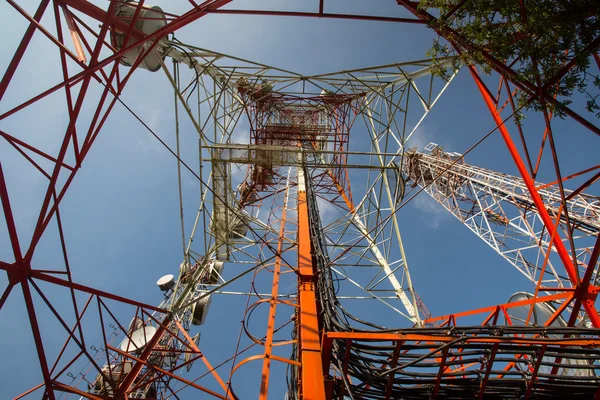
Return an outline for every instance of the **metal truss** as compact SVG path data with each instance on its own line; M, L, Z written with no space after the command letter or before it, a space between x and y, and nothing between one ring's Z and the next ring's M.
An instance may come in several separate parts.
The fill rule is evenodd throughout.
M447 152L431 142L426 148L429 152L407 152L401 169L409 180L418 185L504 258L535 284L541 282L541 291L548 287L569 288L573 285L556 264L558 260L554 248L551 255L546 253L553 234L546 229L522 179L508 175L465 164L461 154ZM572 234L576 244L576 260L572 261L578 266L580 275L585 273L600 226L600 204L597 197L578 194L565 189L568 210L573 229ZM561 215L561 198L558 188L535 182L535 185L547 211L555 219ZM566 230L564 216L560 221L559 228L564 235ZM596 271L591 278L592 283L597 281L597 267L592 265L592 270Z
M325 334L324 347L345 346L360 355L364 365L346 361L339 366L343 372L354 376L368 368L371 376L362 382L353 384L350 390L341 385L337 390L343 395L358 396L369 399L384 398L422 399L428 397L457 398L518 398L523 394L529 397L546 396L556 398L566 397L583 399L593 395L597 389L598 381L591 359L597 356L597 349L581 349L585 347L596 347L595 332L586 329L568 328L496 327L483 326L452 330L447 328L411 329L390 333L330 332ZM578 365L577 369L561 369L557 380L551 370L557 366L552 362L559 356L564 364ZM557 338L565 334L576 336L568 339ZM402 350L411 347L410 354Z
M217 258L240 264L258 264L268 257L276 257L275 267L299 273L293 266L298 238L290 237L300 227L296 210L289 204L297 202L294 194L286 207L282 206L284 193L294 192L289 179L296 180L300 192L302 181L311 183L317 203L328 204L327 223L321 230L329 253L335 257L328 266L340 279L350 282L349 289L340 290L338 296L351 310L356 299L373 299L408 320L409 326L421 324L421 319L429 314L412 286L394 211L402 200L403 180L387 162L401 153L405 143L448 85L431 79L429 62L420 61L314 76L304 76L214 53L179 43L177 60L192 67L188 87L201 93L196 95L175 84L186 79L172 77L178 100L199 98L200 110L192 113L192 107L184 106L201 136L201 161L211 166L209 177L201 176L202 181L212 181L201 204L197 220L210 230L209 248L217 249ZM302 313L298 310L292 320L283 319L278 326L272 322L278 308L289 308L296 294L272 292L267 330L263 339L256 333L251 334L252 341L264 347L264 352L246 357L232 368L233 373L249 362L263 360L261 397L266 395L273 357L269 349L270 341L291 345L298 353L290 358L277 358L277 364L288 364L293 369L307 362L300 331L296 340L272 339L288 333L287 327L294 325L301 327ZM354 149L352 132L367 132L368 147L362 142ZM259 294L259 299L245 309L249 316L268 299ZM237 143L240 124L248 124L247 142ZM232 169L247 164L245 177L232 179ZM277 232L279 224L295 224L296 228ZM284 286L273 276L273 290ZM190 246L189 256L202 251ZM213 135L208 141L204 137L209 131ZM352 188L350 182L362 182ZM296 304L304 303L300 295ZM182 76L185 70L176 69ZM304 372L315 368L304 367Z
M377 268L366 282L357 284L376 298L391 295L402 299L404 314L416 324L420 321L416 296L413 292L403 255L390 267L384 252L389 253L392 240L403 251L396 219L392 212L401 201L398 178L386 162L401 153L404 144L437 100L447 85L434 88L429 77L428 62L421 61L315 76L303 76L237 59L238 66L226 67L229 57L190 46L179 44L190 56L175 56L195 68L190 80L198 79L197 89L201 94L200 106L208 105L207 111L200 111L201 119L185 106L202 138L202 150L210 152L204 160L212 162L211 177L200 177L213 183L205 200L221 217L209 221L211 217L202 204L204 229L213 223L221 228L210 230L220 248L228 248L218 257L238 257L239 250L259 243L250 233L264 230L266 225L258 217L262 198L268 198L275 189L273 182L257 181L257 169L267 165L272 178L273 170L281 167L306 165L316 170L314 178L318 185L317 194L335 206L335 218L325 230L333 250L345 253L343 263L362 262L362 267L372 266ZM275 135L288 134L287 142L294 140L288 131L301 125L306 133L307 123L294 121L290 110L316 111L327 125L320 134L319 145L300 149L305 158L299 163L297 152ZM364 122L372 143L369 150L355 151L348 147L348 133L355 120ZM248 115L250 130L249 144L232 143L240 118L243 113ZM366 177L363 198L354 205L348 179L350 175ZM231 164L250 164L243 182L231 183ZM226 227L231 225L228 218L234 218L244 234L234 240L228 240ZM190 96L190 92L178 91L179 100ZM413 102L417 102L419 110L408 115ZM417 124L407 131L406 125L409 120ZM211 133L210 144L204 137ZM225 209L229 209L231 216L227 217ZM385 281L392 286L385 288ZM288 132L281 132L283 126Z
M578 63L576 56L543 82L539 75L534 83L524 78L515 71L517 65L527 62L539 68L537 59L522 60L517 58L506 60L471 42L459 32L454 31L442 21L465 5L458 0L448 15L434 15L426 10L418 9L416 4L403 0L397 2L420 20L437 26L436 32L458 51L477 51L495 74L487 78L483 77L472 64L467 67L490 113L516 167L543 226L538 229L538 241L543 242L545 232L550 232L550 240L544 253L549 255L555 251L561 261L554 264L556 269L569 280L576 295L568 301L573 301L570 315L566 318L568 326L573 326L580 316L580 308L593 327L600 327L600 321L595 303L598 291L597 287L591 280L597 273L597 255L600 250L600 237L596 235L584 235L584 242L579 246L580 222L572 218L568 203L570 199L565 186L570 186L572 196L597 193L598 165L594 164L575 168L577 152L560 151L559 136L554 119L553 107L558 107L573 124L573 128L582 134L581 138L572 140L580 144L584 138L594 140L600 133L599 125L586 118L584 106L578 105L567 106L561 103L561 99L548 95L548 88L564 79L566 73ZM597 55L598 38L594 38L583 52L594 57L595 63L591 70L600 67L600 60ZM592 248L585 272L580 268L576 260L582 255L577 252L577 248ZM554 214L547 208L542 197L543 190L560 195L558 205L553 199ZM525 112L517 107L516 96L527 98L527 104L536 99L538 105L535 109ZM515 115L520 112L531 121L541 125L543 129L528 127ZM552 276L549 268L539 273L534 296L538 296L541 281L546 273ZM519 10L520 18L526 22L528 15L528 7L524 5ZM534 181L541 174L548 183L540 187Z
M597 329L600 325L596 307L598 264L597 204L590 197L599 177L597 165L570 171L572 155L558 152L550 107L560 101L547 95L546 86L560 80L576 61L565 65L549 83L523 81L510 66L516 60L500 60L482 51L497 75L483 79L473 66L467 66L520 174L521 180L456 163L439 172L443 157L406 152L406 144L449 84L431 78L431 61L424 60L308 76L181 43L173 35L209 13L309 17L434 25L437 19L410 1L398 0L399 16L326 12L323 0L314 12L225 8L231 1L182 2L174 13L148 8L144 4L111 0L101 8L85 0L41 0L33 13L13 0L6 2L28 25L0 83L0 137L45 181L33 223L19 224L12 209L17 201L4 172L13 166L0 165L0 198L10 245L8 258L0 262L9 279L0 298L0 310L20 286L43 381L17 398L178 398L191 389L217 398L268 397L269 383L287 369L291 398L323 398L323 394L343 397L386 398L418 396L458 395L531 397L538 394L564 396L566 387L578 387L568 393L585 398L598 391L596 364L589 362L600 346L596 329L574 326L582 320ZM61 214L63 200L113 110L123 105L177 159L182 233L182 265L158 307L77 283L77 267L70 264ZM398 168L417 154L420 184L445 195L443 203L537 285L533 294L525 300L431 318L411 281L398 224L399 210L405 205L404 182ZM162 70L174 89L176 145L171 148L123 99L137 69ZM57 52L61 80L23 97L16 78L35 35L46 38ZM222 358L210 364L192 329L220 329L204 322L210 303L224 300L243 315L238 336L220 348ZM62 105L63 127L45 135L51 146L19 130L19 120L36 118L36 107L53 103ZM540 102L543 131L524 134L524 125L511 119L517 109L513 98L518 91ZM368 323L355 305L365 299L394 312L393 328ZM191 174L199 183L194 221L184 219L182 174ZM36 258L36 249L52 229L58 239L62 261ZM197 159L185 159L179 133L180 125L197 131ZM65 332L62 347L45 337L40 317L48 314ZM562 111L590 134L600 134L600 127L580 115L582 110L566 107ZM474 47L459 32L437 31L459 50ZM242 393L240 376L248 376L259 382L256 394ZM532 327L531 318L544 305L553 310L544 319ZM481 327L460 326L464 319L482 315ZM546 186L534 182L543 169L552 176ZM527 309L520 324L510 309ZM247 143L235 143L247 128ZM238 165L245 165L246 175L235 174ZM596 52L597 38L585 51ZM549 169L541 160L551 158Z

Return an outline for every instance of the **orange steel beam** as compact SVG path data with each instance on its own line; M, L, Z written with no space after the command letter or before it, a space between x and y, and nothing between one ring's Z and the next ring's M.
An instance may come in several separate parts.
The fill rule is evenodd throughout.
M210 372L224 390L226 394L225 397L229 398L228 392L228 388L216 370L216 368L213 368L211 364L200 350L188 333L177 319L174 319L175 322L180 331L188 342L187 344L192 348L195 353L200 355L200 358Z
M300 400L325 400L325 381L322 363L322 357L315 287L316 276L311 249L311 243L306 188L304 184L304 172L299 167L298 208L298 294L299 309L298 313L299 359L301 365L300 369L299 396Z
M59 4L62 10L74 45L79 61L84 63L87 61L79 35L76 28L76 24L70 12L64 4Z
M522 178L531 196L531 198L536 207L539 216L547 230L551 231L554 225L542 199L537 191L533 180L526 168L508 130L505 125L500 115L493 105L493 100L489 90L473 66L468 66L469 70L496 124ZM554 235L552 242L573 286L580 288L587 284L581 282L578 269L576 269L576 261L572 260L561 237ZM600 328L600 317L593 301L583 301L583 307L591 322L595 328ZM587 293L577 293L577 300L583 300L584 297L592 295L589 287Z
M324 336L325 341L341 340L364 341L401 341L446 343L456 340L458 336L446 335L438 335L414 333L391 333L369 332L327 332ZM474 343L484 343L488 344L500 343L530 345L552 345L600 347L600 338L559 338L527 337L503 336L466 336L461 342L465 344ZM458 348L463 344L457 344Z
M556 309L552 316L550 316L548 320L544 322L544 326L550 326L558 317L569 305L573 299L573 297L571 297L571 299L563 301L562 305ZM512 369L515 365L515 362L510 362L504 369L504 371L508 371ZM499 374L498 377L505 375L503 374ZM537 337L540 335L537 335L533 337Z
M502 310L510 308L556 300L561 299L567 299L572 300L573 296L570 292L560 292L555 294L551 295L534 298L528 300L524 300L507 304L496 305L473 310L436 317L430 318L422 322L427 323L431 323L441 321L445 321L451 318L456 319L456 318L485 313L495 312L498 306Z
M272 346L275 327L275 321L281 265L281 254L283 250L285 228L286 222L288 189L286 192L282 214L280 220L280 229L278 243L276 260L273 272L272 293L269 302L269 313L266 338L262 371L262 375L260 393L259 399L266 400L268 395L269 379L270 375L271 359L275 358L272 354Z
M356 214L356 210L353 204L351 199L347 196L345 191L331 171L332 170L327 170L327 173L333 181L334 185L345 202L348 207L349 211L353 214Z

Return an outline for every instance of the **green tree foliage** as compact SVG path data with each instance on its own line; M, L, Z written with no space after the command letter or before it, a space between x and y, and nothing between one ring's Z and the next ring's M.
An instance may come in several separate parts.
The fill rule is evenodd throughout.
M459 46L460 50L459 56L452 67L457 68L464 64L478 64L488 73L491 69L490 63L483 55L484 51L513 68L518 75L517 79L544 87L568 63L575 59L576 64L559 82L548 86L546 92L547 96L555 96L564 105L570 104L573 93L579 90L586 98L588 111L600 118L600 107L598 103L600 93L600 78L596 64L592 65L592 55L599 47L589 48L600 32L600 0L456 0L420 0L420 9L438 17L432 24L442 35ZM437 75L448 79L450 68L443 67L439 61L442 57L458 55L456 49L450 45L441 43L438 38L428 53L433 59ZM518 105L540 110L542 106L539 100L526 104L529 95L521 94L518 98ZM558 106L554 111L558 116L564 116ZM463 46L468 42L472 46Z

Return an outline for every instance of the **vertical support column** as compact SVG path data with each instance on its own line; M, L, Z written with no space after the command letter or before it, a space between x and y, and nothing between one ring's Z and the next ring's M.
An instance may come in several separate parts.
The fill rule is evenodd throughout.
M325 390L319 327L317 311L316 286L316 276L313 264L313 256L311 252L311 246L309 220L304 171L300 166L298 172L298 267L299 276L298 285L299 312L298 317L299 359L301 366L299 388L299 399L304 400L325 400Z
M267 325L267 330L264 348L265 346L262 373L260 396L258 400L268 400L268 394L271 362L271 358L273 350L273 339L275 331L275 326L276 308L278 301L278 294L281 271L281 266L282 260L281 256L284 251L284 246L285 240L287 211L288 207L289 185L289 171L281 218L279 222L280 226L277 251L273 272L272 291L269 303L269 315Z
M233 221L232 214L229 208L231 207L228 197L227 189L228 185L227 166L225 162L213 161L225 151L222 149L212 149L212 184L213 196L212 231L215 237L216 257L217 260L228 261L230 256L229 239L229 235L231 230L234 225Z

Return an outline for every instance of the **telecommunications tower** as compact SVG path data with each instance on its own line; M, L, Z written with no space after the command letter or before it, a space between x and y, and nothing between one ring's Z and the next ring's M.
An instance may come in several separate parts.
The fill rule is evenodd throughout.
M600 394L600 318L597 313L600 200L597 195L598 165L571 168L573 161L555 149L552 114L556 99L546 95L547 83L532 83L514 75L513 62L484 54L497 76L482 78L473 66L466 66L478 90L519 173L517 177L467 164L468 157L431 143L423 150L411 149L408 143L459 71L439 79L439 69L456 67L455 58L424 59L308 76L180 42L178 34L202 18L227 18L221 14L355 20L433 27L459 51L473 47L460 33L447 31L436 18L410 1L398 0L398 16L325 12L324 0L315 11L235 9L235 2L220 0L160 5L114 0L98 5L85 0L42 0L33 12L10 0L7 5L28 24L0 82L0 135L20 162L1 161L0 196L10 248L0 263L7 276L0 300L0 311L20 288L41 372L38 384L23 388L18 398L158 399L214 398L223 399L279 398L309 400L330 399L514 398L591 398ZM65 195L116 107L132 114L176 161L183 256L158 275L155 303L138 301L137 287L124 294L80 284L77 265L71 265L63 221ZM413 281L401 232L404 206L424 191L526 277L530 291L512 291L502 305L474 299L471 309L433 317L417 292L428 283ZM137 115L124 94L136 90L131 74L151 74L169 84L168 106L173 107L173 135L168 140ZM17 88L25 56L34 36L44 37L57 51L61 81L24 98ZM39 104L62 104L64 124L53 147L19 129L24 120L35 119ZM7 179L23 162L44 180L35 220L17 216L19 179ZM525 135L515 100L517 94L540 100L543 131ZM600 129L568 106L562 113L588 134L600 135ZM36 250L47 236L57 240L58 259L36 258ZM51 334L41 321L50 319L59 328ZM565 72L559 70L550 82L561 81ZM147 274L147 265L127 267Z

